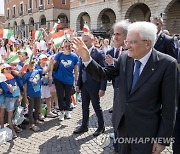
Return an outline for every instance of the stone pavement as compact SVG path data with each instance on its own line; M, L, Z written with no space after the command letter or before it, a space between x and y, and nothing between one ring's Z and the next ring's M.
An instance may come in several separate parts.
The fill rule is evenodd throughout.
M5 154L9 153L14 154L27 154L25 153L36 154L80 154L109 154L113 153L112 139L109 140L108 133L113 132L111 121L111 114L108 112L112 105L113 93L112 86L108 86L105 96L101 100L102 110L103 108L106 129L105 133L96 138L92 136L93 133L96 129L97 120L94 112L91 105L90 108L91 112L90 113L89 131L81 135L73 135L72 133L75 128L81 124L81 116L82 118L81 109L81 104L78 104L76 108L72 111L72 119L61 122L57 119L45 119L45 123L40 125L41 131L36 133L30 130L24 130L18 135L19 137L14 140L0 146L0 154ZM161 153L163 154L171 154L172 152L171 148L168 148Z

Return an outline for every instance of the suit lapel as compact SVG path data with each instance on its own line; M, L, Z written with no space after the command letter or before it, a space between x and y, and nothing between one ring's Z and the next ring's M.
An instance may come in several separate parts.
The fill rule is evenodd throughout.
M127 65L126 69L127 67L126 71L127 77L126 76L127 80L127 89L128 87L127 91L128 89L128 94L129 94L131 87L133 75L134 63L134 62L133 58L127 57L128 58L127 61Z
M145 81L154 73L157 68L157 63L156 63L158 58L157 55L156 51L154 50L153 50L151 55L144 68L135 86L132 90L130 94L133 94L138 88L142 86Z
M96 49L94 48L93 48L90 53L90 56L93 57L93 53L94 54Z

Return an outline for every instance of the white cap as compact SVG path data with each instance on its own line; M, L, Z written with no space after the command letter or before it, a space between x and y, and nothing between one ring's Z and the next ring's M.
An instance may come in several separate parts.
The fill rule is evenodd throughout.
M44 54L41 54L39 57L40 60L48 57Z
M1 69L10 68L12 67L8 64L6 63L5 62L2 66L1 64Z
M44 40L41 40L40 43L40 50L45 50L46 52L47 48L46 43Z

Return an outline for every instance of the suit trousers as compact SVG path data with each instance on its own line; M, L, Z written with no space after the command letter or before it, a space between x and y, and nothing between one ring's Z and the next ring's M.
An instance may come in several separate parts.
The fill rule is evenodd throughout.
M117 135L118 133L118 148L119 154L152 154L152 146L154 146L150 143L138 143L132 142L134 143L128 143L127 140L131 138L133 138L128 136L127 131L125 120L125 116L123 116L121 120L120 124L118 128Z
M88 126L89 118L89 109L90 101L91 101L93 108L98 119L98 126L99 128L103 128L104 126L104 120L102 110L100 106L100 99L98 93L94 93L87 90L85 86L83 85L81 89L82 105L82 111L83 117L82 122L82 126L86 127Z

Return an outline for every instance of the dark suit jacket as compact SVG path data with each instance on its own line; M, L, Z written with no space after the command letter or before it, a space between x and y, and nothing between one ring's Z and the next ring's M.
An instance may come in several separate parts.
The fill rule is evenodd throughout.
M107 56L108 54L112 57L114 58L114 56L115 48L113 48L109 49L106 53Z
M88 90L89 91L93 93L98 93L100 89L101 90L105 90L104 91L106 90L107 80L97 81L91 77L92 76L88 73L86 73L86 77L87 79L85 83L82 82L82 72L83 68L85 71L85 68L82 62L81 60L80 66L79 75L77 83L77 86L79 86L81 90L82 85L86 87ZM100 65L104 67L104 58L100 51L96 48L93 48L91 52L91 55L92 59L93 59Z
M161 52L169 55L175 58L176 59L177 59L177 55L175 50L174 39L171 37L163 33L161 33L156 42L154 46L155 49Z
M121 128L121 123L122 119L125 119L126 130L129 137L171 137L173 129L175 120L175 108L177 101L177 71L177 63L175 59L170 56L164 54L157 51L158 50L153 49L152 53L137 82L131 93L130 90L132 81L134 60L127 56L127 52L124 52L114 66L109 66L105 68L100 67L95 61L91 61L86 70L89 73L97 80L106 79L110 79L119 76L119 86L118 90L115 95L113 109L113 115L112 120L115 131L116 130Z

